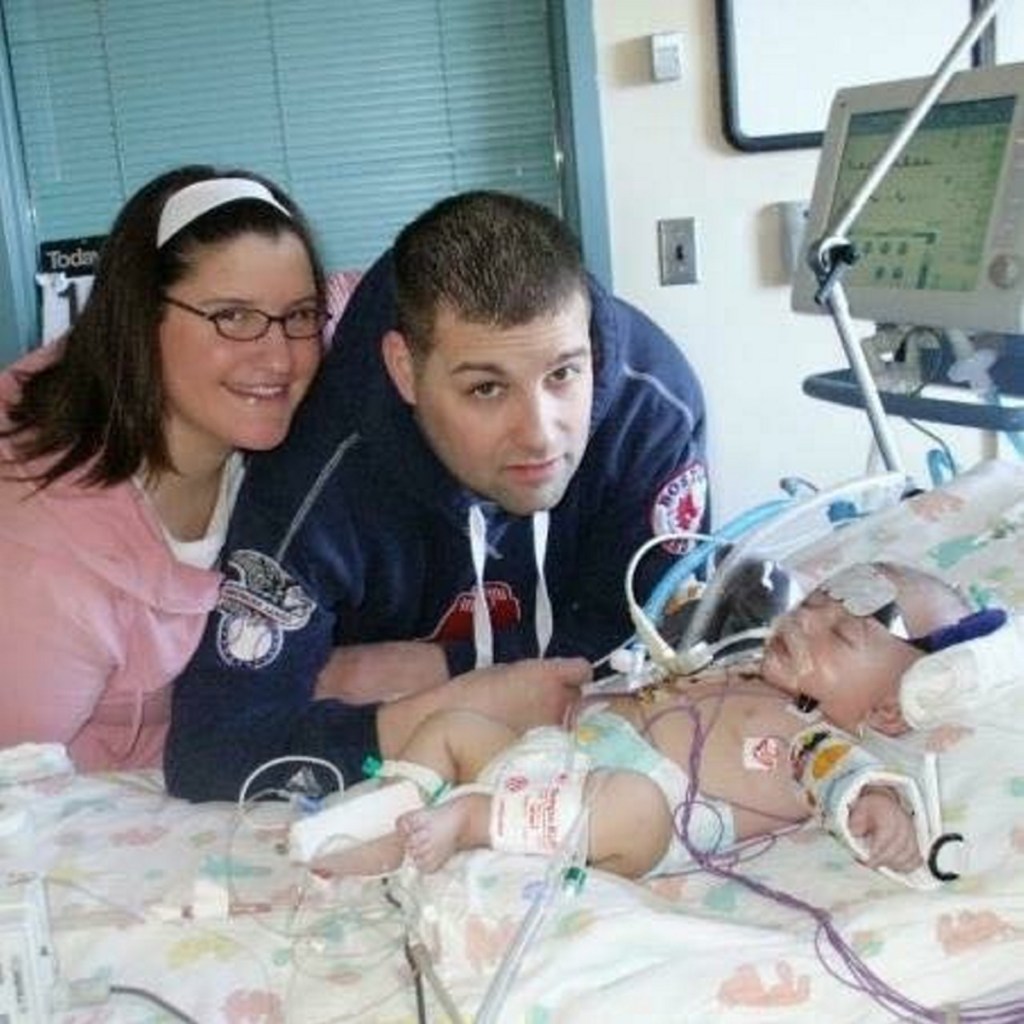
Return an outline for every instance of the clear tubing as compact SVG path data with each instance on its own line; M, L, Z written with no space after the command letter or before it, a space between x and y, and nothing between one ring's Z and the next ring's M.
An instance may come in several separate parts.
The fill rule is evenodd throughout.
M556 850L552 853L543 883L522 920L489 985L475 1019L475 1024L495 1024L508 996L508 992L533 941L560 893L567 888L567 882L586 861L588 837L588 810L585 802L573 824ZM575 753L572 749L568 758L570 765ZM594 796L591 792L587 802Z
M656 586L644 607L644 611L652 620L657 621L669 600L682 582L703 565L717 548L738 539L750 530L781 513L792 503L791 497L758 505L730 521L719 530L713 533L710 540L694 548L670 568Z
M859 515L864 513L866 503L872 510L896 503L906 493L907 477L900 472L888 472L845 483L792 503L760 527L746 534L742 543L736 545L717 570L703 593L683 639L683 646L690 646L701 640L710 616L731 577L731 569L753 555L768 556L779 563L835 528L829 514L834 505L852 504Z

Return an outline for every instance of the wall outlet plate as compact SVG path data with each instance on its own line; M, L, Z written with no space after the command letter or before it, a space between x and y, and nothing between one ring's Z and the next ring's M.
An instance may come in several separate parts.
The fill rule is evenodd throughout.
M660 280L661 285L695 284L698 279L697 259L694 217L689 218L665 219L658 221L658 245Z
M650 37L651 67L653 80L660 82L678 80L682 73L682 33L678 32L655 33Z

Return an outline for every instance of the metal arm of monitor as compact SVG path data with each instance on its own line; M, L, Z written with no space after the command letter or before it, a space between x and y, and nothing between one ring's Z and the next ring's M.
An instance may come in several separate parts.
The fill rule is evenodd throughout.
M875 439L887 470L905 472L894 437L886 417L877 387L853 328L842 278L846 269L856 261L857 253L848 236L850 229L879 184L898 158L951 79L960 60L978 40L993 18L1000 0L984 0L939 66L916 104L835 223L809 253L808 259L819 286L815 298L819 305L825 306L831 315L847 358L863 396L866 410Z

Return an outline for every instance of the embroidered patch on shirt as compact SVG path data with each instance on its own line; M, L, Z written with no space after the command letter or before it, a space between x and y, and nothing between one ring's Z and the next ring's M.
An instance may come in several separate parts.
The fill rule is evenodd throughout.
M662 484L655 497L650 514L650 526L655 535L699 530L706 510L708 485L705 465L698 460L688 464ZM691 541L680 540L665 543L665 549L674 554L680 554L693 545Z
M471 641L473 637L473 616L474 592L470 590L459 593L442 615L435 629L423 639L430 642L448 642ZM522 618L520 601L511 585L505 581L489 581L485 585L485 594L493 628L498 632L518 626Z
M299 630L308 623L315 605L297 581L273 559L263 553L251 550L238 550L233 553L227 563L226 572L235 576L222 582L217 608L220 616L217 633L217 648L221 659L228 664L260 668L274 661L280 652L285 632Z
M778 766L780 758L780 745L777 738L770 736L763 737L745 737L743 741L743 767L748 770L767 771L773 770Z

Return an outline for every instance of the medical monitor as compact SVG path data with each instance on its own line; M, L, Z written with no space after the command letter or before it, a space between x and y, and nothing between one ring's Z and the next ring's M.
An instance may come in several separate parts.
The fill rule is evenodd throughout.
M1024 63L963 71L956 74L854 222L848 234L860 255L842 278L852 316L872 321L1024 334ZM802 249L802 257L835 227L856 192L928 84L927 78L840 89L833 102L823 142ZM803 312L827 312L813 300L818 284L804 257L800 259L794 280L793 309Z

